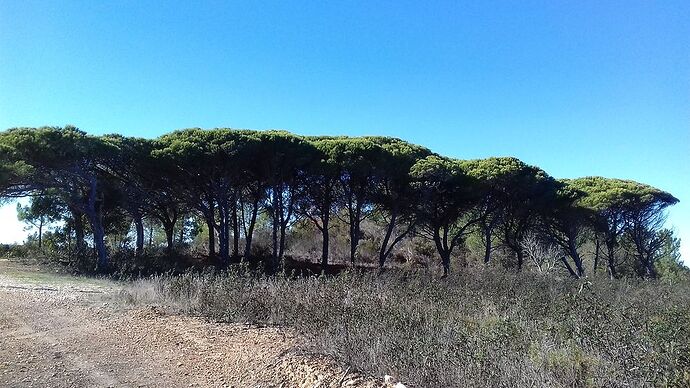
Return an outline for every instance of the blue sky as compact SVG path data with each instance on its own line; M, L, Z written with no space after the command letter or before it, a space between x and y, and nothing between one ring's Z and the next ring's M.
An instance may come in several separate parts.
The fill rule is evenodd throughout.
M461 158L513 155L543 168L556 177L596 175L634 179L670 191L682 201L670 211L670 223L685 242L682 252L690 264L690 1L625 1L397 2L345 1L276 2L32 1L0 0L0 127L74 124L95 134L111 132L150 137L184 127L280 128L303 134L393 135L429 147L438 153ZM4 209L0 213L11 218L11 211Z

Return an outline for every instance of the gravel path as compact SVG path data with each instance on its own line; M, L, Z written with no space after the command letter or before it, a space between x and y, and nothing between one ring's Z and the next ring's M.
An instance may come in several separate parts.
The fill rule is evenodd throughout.
M6 261L0 261L0 386L5 387L341 387L364 387L385 386L378 381L352 373L328 358L300 354L296 349L300 338L289 330L281 328L260 328L241 325L214 324L195 318L170 314L156 307L128 308L118 301L119 284L103 280L84 279L46 273L36 268Z

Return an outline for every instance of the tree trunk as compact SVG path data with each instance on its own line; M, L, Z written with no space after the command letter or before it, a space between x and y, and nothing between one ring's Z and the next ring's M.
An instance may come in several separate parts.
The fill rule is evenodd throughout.
M258 200L255 200L252 206L252 212L248 230L246 232L245 240L245 244L244 259L249 261L251 254L251 247L255 225L259 207Z
M651 279L655 279L657 276L656 270L654 266L654 263L650 255L648 255L645 264L645 275L646 277Z
M653 258L653 254L650 250L646 250L638 246L638 253L642 267L642 277L648 279L652 279L656 278L656 271L654 265Z
M232 219L233 239L232 257L236 259L239 257L239 249L240 227L238 217L238 206L242 206L238 201L237 195L233 194L232 203Z
M349 230L350 244L350 248L349 257L350 263L353 267L355 264L355 258L357 249L358 241L357 233L355 230L356 227L354 225L350 225Z
M600 241L597 237L595 240L595 252L593 266L593 272L595 275L598 268L598 267L600 252Z
M514 253L517 263L517 272L521 271L524 261L524 253L522 252L520 234L514 231L515 230L511 231L504 226L504 232L503 243ZM513 227L509 229L514 229Z
M561 258L561 260L564 265L570 274L572 276L575 278L579 278L578 274L575 271L569 263L564 255L562 255Z
M168 222L164 223L164 229L166 236L166 240L167 248L168 252L172 252L172 251L174 247L174 224L172 224Z
M583 266L582 261L576 246L574 239L570 238L568 240L568 251L569 255L573 260L575 264L577 270L577 274L578 278L585 276L585 270Z
M215 218L212 212L209 214L205 215L206 223L208 230L208 254L210 258L216 256L216 252L215 247L216 249L215 236Z
M397 219L397 211L393 210L391 213L391 219L387 226L386 233L382 242L379 252L379 268L383 268L389 252L388 247L389 241L395 228L395 224Z
M350 225L350 263L354 266L359 241L360 231L359 222L355 220L355 225Z
M483 228L485 242L484 263L487 264L490 262L492 247L492 236L491 229L488 225L484 225Z
M439 239L435 239L435 243L440 257L443 270L443 278L448 277L450 270L450 265L451 253L449 249L447 248L447 244Z
M279 259L283 259L284 255L286 240L286 235L287 223L284 224L281 224L280 229L280 236L279 251L278 255Z
M449 275L450 269L450 252L442 252L441 255L443 270L443 277L447 277Z
M441 227L439 228L435 228L433 238L434 242L440 257L443 269L443 278L448 277L450 270L450 266L451 250L448 245L448 227ZM441 236L441 229L443 229L443 236Z
M44 223L43 219L42 218L39 222L38 229L38 248L41 249L42 247L42 234Z
M278 238L280 226L274 221L272 225L272 236L271 234L272 242L271 264L272 270L278 269L279 261L279 238Z
M329 257L329 222L330 212L328 211L323 215L322 222L322 249L321 262L322 270L327 269Z
M607 263L609 275L610 278L613 279L617 277L616 265L615 260L615 242L611 240L606 242L607 250L607 259L608 263Z
M283 210L279 206L279 202L278 197L280 188L277 185L273 187L272 198L272 246L271 269L274 270L278 268L279 260L279 251L280 249L279 244L278 237L280 226L280 214Z
M170 206L160 206L156 214L156 217L163 227L166 238L166 249L169 254L174 250L174 245L175 227L177 223L178 219L180 215L179 211L176 207Z
M136 216L134 219L136 234L135 255L139 256L143 253L144 243L144 229L143 220L141 216Z
M349 206L349 226L350 248L350 263L354 266L358 246L360 238L361 229L360 225L362 209L362 199L353 198Z
M287 186L287 191L285 192L289 195L287 204L284 201L284 197L282 193L278 200L279 200L280 207L279 205L280 213L278 214L280 222L279 249L278 256L281 261L284 256L286 241L286 231L293 213L294 209L294 202L295 196L294 191L295 191L294 187Z
M98 201L98 184L96 176L90 178L90 187L87 205L87 216L92 227L94 243L98 259L97 264L97 271L106 271L108 264L107 252L104 239L105 235L102 223L102 200Z
M219 216L218 229L219 251L221 264L224 266L229 263L229 233L230 227L229 223L231 222L229 215L228 202L227 198L218 198L218 210Z
M521 272L524 262L524 254L521 248L517 248L516 250L515 248L513 249L516 255L517 263L517 272Z
M215 220L215 200L213 195L209 194L209 192L205 192L202 200L198 202L196 208L201 214L204 219L208 232L207 249L208 257L212 259L216 257Z

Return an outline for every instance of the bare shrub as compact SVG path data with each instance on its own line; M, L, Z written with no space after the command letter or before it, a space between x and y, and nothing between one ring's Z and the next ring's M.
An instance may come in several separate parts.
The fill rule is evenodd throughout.
M554 269L560 257L564 253L555 244L544 242L535 233L529 233L521 242L521 246L525 255L534 266L537 272L542 273L548 273Z
M174 277L159 277L141 281L151 283L144 295L152 295L150 289L157 290L162 301L188 313L202 315L217 321L287 325L297 328L308 340L308 350L331 355L359 369L375 375L392 374L411 386L425 387L606 386L688 386L690 377L690 284L673 287L658 282L633 280L585 282L568 279L558 280L535 272L515 274L499 268L487 269L469 267L466 272L453 274L444 281L421 271L396 272L390 271L378 276L366 273L348 272L335 277L290 278L283 276L270 277L235 269L223 274L186 274ZM138 297L131 300L146 301L150 298Z

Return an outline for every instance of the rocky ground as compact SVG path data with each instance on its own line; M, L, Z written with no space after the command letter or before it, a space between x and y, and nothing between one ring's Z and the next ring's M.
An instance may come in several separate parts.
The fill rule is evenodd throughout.
M47 272L37 267L0 259L0 386L5 387L369 387L388 386L380 380L360 375L326 357L303 354L298 350L301 338L287 328L269 328L209 323L197 318L178 315L154 306L132 308L125 305L117 296L122 285L112 281L75 277Z

